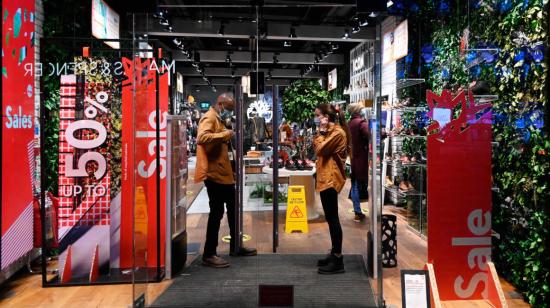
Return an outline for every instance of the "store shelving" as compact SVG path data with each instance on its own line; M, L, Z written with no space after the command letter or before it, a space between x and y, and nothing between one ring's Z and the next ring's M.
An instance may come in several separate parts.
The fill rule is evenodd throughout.
M398 134L389 134L390 137L399 138L403 138L420 139L425 139L428 137L424 135L416 135Z
M351 103L360 102L365 103L365 107L371 107L367 101L372 101L374 97L374 71L375 62L374 55L375 55L373 42L365 42L352 49L350 52L350 83L346 88L344 94L349 95Z
M400 167L426 167L428 166L424 163L419 163L413 162L407 163L403 163L400 161L390 160L386 160L387 165L391 166Z
M421 78L404 78L402 79L398 79L396 82L396 90L400 90L408 87L415 86L421 84L425 82L425 79Z
M425 196L426 194L422 192L415 190L411 190L405 191L401 190L396 186L390 186L384 185L384 189L390 192L396 193L404 197L411 196Z
M382 169L382 175L391 177L391 181L395 181L395 185L390 186L384 185L382 197L383 199L386 191L393 203L403 208L408 225L415 233L425 236L427 232L427 197L425 180L427 165L426 161L404 163L399 160L393 160L391 157L396 153L401 153L402 143L409 139L426 140L427 136L424 134L407 134L401 133L395 134L391 132L398 126L397 119L405 113L409 113L426 112L430 110L425 106L404 106L395 102L383 110L387 112L386 117L386 129L388 136L384 142ZM411 87L422 85L426 81L421 78L405 78L396 81L396 92ZM412 183L415 188L414 190L404 191L399 189L399 180L406 180Z
M498 100L499 96L497 95L473 95L474 101L476 105L481 104L489 103L494 101Z

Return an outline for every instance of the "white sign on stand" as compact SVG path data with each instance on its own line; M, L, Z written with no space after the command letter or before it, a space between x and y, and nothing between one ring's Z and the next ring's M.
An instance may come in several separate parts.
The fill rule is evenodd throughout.
M427 270L401 270L402 306L404 308L430 308L430 304L429 275Z

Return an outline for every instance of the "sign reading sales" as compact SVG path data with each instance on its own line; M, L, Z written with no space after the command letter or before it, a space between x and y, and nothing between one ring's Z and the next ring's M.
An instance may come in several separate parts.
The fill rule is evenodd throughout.
M2 0L2 97L1 101L2 121L2 157L2 176L0 220L1 231L0 244L0 267L2 271L33 249L33 192L35 163L34 146L34 86L35 82L34 77L25 75L24 66L34 63L35 59L35 0L24 0L12 1Z
M491 126L491 105L486 103L476 105L472 94L461 92L454 98L449 90L444 90L440 97L428 90L426 95L430 110L428 114L434 121L428 128L427 152L428 158L428 262L433 264L441 300L483 299L488 297L489 281L489 268L487 263L491 257L491 150L492 131ZM453 110L460 105L461 112L457 119L452 117Z

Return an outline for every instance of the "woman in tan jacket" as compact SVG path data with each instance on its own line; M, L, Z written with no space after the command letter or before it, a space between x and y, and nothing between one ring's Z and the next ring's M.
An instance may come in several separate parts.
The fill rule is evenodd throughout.
M316 166L317 172L316 189L320 194L321 201L330 232L332 247L330 254L324 259L318 260L319 274L330 274L345 273L342 252L342 242L343 236L338 214L338 194L342 189L346 181L345 170L345 161L349 152L349 135L343 112L339 112L335 107L329 104L322 104L317 107L316 114L320 122L319 133L314 140L314 146L317 157Z

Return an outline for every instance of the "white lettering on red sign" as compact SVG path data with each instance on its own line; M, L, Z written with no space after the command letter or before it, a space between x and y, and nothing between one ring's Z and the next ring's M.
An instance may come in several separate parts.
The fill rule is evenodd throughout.
M487 264L490 260L491 256L491 237L485 235L491 230L491 213L488 211L483 213L481 209L475 209L469 214L467 224L468 230L472 233L472 237L452 237L452 246L483 246L481 247L472 247L468 254L467 259L468 265L471 270L477 267L480 271L473 275L465 287L464 286L465 279L460 275L454 280L454 290L457 296L461 298L470 298L481 282L485 286L481 294L486 298L488 293L487 286L488 281Z
M144 178L149 178L155 173L157 164L156 155L156 128L156 111L152 111L149 115L148 122L150 130L146 131L136 131L136 138L147 138L151 139L148 144L147 151L148 155L154 157L146 169L147 162L144 160L138 161L138 174ZM159 133L160 138L159 145L160 149L159 153L160 159L159 166L160 164L160 178L163 179L166 177L166 157L167 153L166 144L166 140L167 112L162 112L159 121L160 122Z

